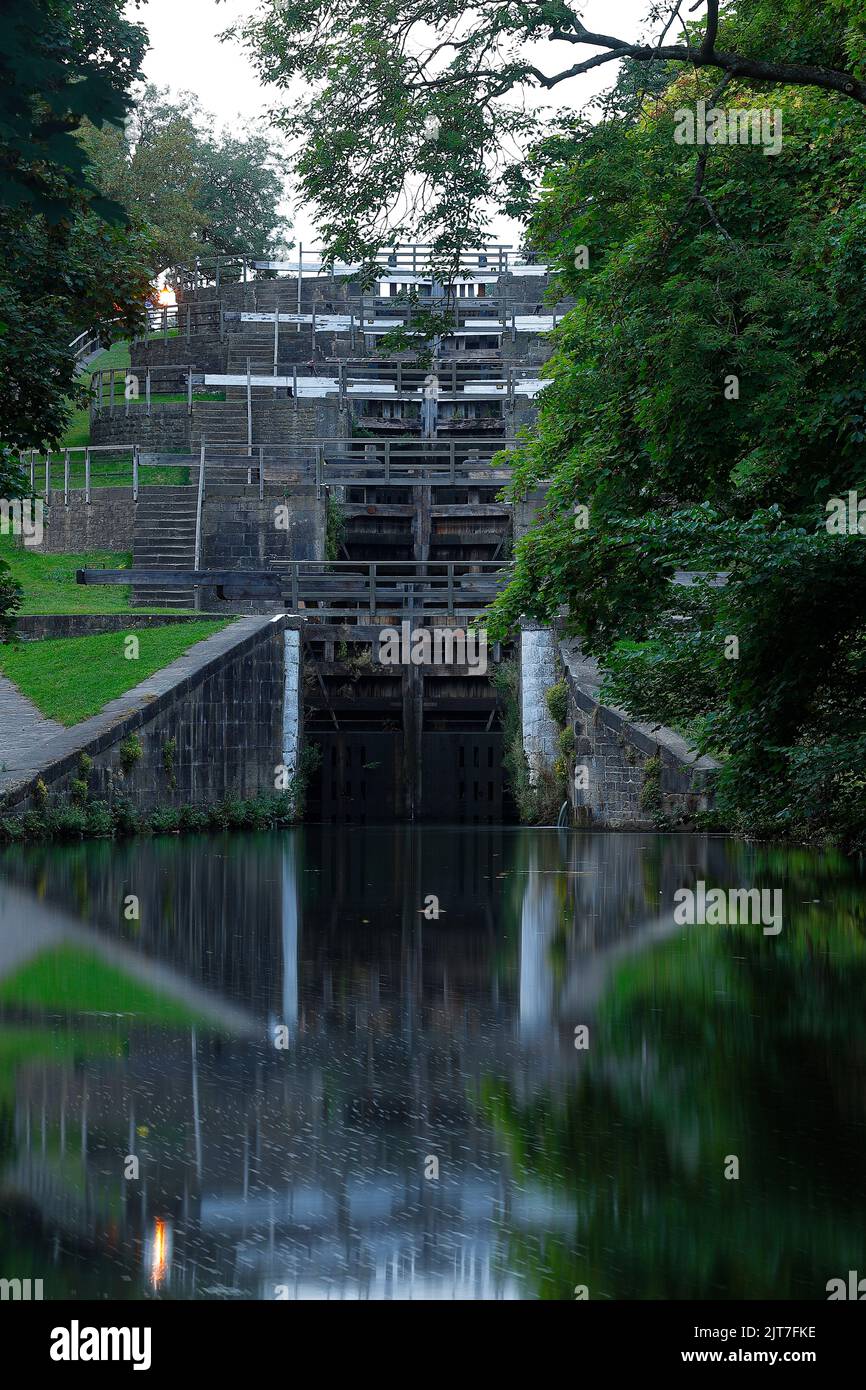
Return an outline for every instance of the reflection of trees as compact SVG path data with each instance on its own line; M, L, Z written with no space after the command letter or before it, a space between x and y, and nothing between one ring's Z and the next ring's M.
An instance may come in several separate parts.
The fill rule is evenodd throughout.
M489 1083L482 1095L483 1109L507 1143L517 1172L566 1189L580 1211L572 1244L515 1235L516 1254L533 1272L539 1294L571 1299L575 1284L588 1284L591 1297L690 1298L825 1298L826 1279L862 1263L864 1128L866 1065L862 1003L866 981L866 949L853 912L843 911L815 931L815 906L794 904L788 895L783 935L769 940L756 928L694 929L619 967L602 1001L582 1081L561 1101L542 1093L529 1103L518 1102L508 1083ZM863 902L862 886L833 894L845 906ZM740 1180L725 1180L724 1163L730 1153L740 1159Z

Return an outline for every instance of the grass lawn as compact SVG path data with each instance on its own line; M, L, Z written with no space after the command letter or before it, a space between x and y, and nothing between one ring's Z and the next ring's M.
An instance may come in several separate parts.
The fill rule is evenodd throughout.
M0 671L47 716L67 726L72 726L95 714L111 701L170 663L198 642L228 626L224 620L204 620L135 631L140 646L138 659L127 659L125 652L126 633L120 632L68 638L54 638L0 646Z
M119 486L132 489L132 454L131 449L93 453L91 457L91 485L92 489ZM190 469L185 466L159 465L143 465L140 470L140 487L159 485L187 486L190 482ZM64 457L62 452L51 451L51 480L54 501L63 504L64 477ZM72 454L70 458L70 489L84 490L85 485L85 462L83 454ZM37 493L44 496L45 484L45 453L37 461L35 482Z
M127 586L82 586L75 584L76 569L91 568L125 569L131 567L131 553L94 552L66 555L43 554L17 544L12 536L0 536L0 559L8 563L13 577L23 590L20 615L55 615L100 614L120 612L147 613L177 611L163 608L130 608L131 587Z
M94 358L80 374L78 379L83 383L90 383L93 371L116 369L124 369L130 367L130 344L128 340L120 340ZM90 432L89 409L85 407L74 410L62 443L64 447L70 448L90 444Z

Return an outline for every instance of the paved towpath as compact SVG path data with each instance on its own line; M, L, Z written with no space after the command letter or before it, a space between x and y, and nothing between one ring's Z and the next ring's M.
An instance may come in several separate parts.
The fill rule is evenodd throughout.
M24 696L11 681L0 675L0 770L12 762L19 763L22 754L27 755L27 760L37 765L40 760L37 755L46 743L64 730L62 725L44 716L31 701Z

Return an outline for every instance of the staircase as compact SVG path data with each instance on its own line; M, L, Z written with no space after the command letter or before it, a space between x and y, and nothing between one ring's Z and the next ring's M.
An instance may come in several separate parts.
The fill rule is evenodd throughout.
M136 512L133 552L134 568L165 569L193 569L195 562L195 540L197 488L192 486L156 486L140 488ZM133 590L133 605L189 609L194 608L194 591L190 589L164 589L146 585L136 585Z
M297 410L292 399L271 399L252 401L253 437L255 444L283 444L298 439L310 440L316 438L317 402L299 401ZM203 438L209 447L227 443L244 445L248 437L247 407L245 399L220 402L194 401L191 429L192 453L196 452ZM334 421L338 419L336 401L332 409Z

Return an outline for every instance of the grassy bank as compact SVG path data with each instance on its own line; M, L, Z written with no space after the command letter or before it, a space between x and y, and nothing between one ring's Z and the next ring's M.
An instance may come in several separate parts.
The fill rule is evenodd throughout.
M48 717L70 727L97 713L108 703L172 662L196 644L227 626L227 621L204 620L139 630L133 634L107 633L78 637L44 639L0 646L0 671ZM131 635L138 644L138 657L131 658L126 655Z
M177 611L157 608L130 608L131 586L80 586L75 581L76 570L86 568L126 569L131 567L132 557L129 552L103 552L99 551L60 555L44 554L20 545L12 536L0 536L0 558L8 564L13 577L23 591L20 615L75 615L121 613L154 613Z
M94 371L115 369L124 370L130 366L130 343L126 340L120 340L99 354L80 374L78 379L83 384L90 385ZM74 411L70 419L62 444L65 449L90 444L90 429L89 408L85 406Z

